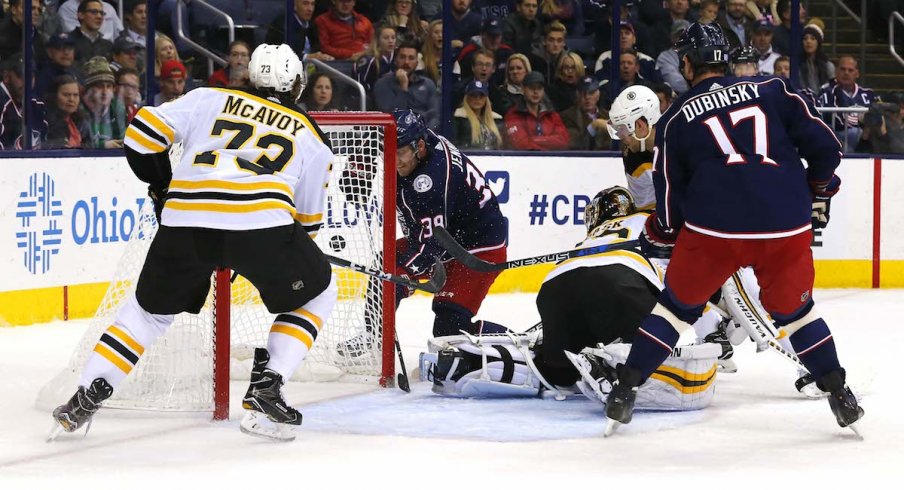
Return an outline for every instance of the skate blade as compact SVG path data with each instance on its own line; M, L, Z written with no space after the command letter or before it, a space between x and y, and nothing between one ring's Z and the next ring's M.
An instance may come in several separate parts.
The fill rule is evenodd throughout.
M272 421L264 414L259 412L247 411L240 425L241 432L256 437L279 442L290 442L295 440L296 435L294 430L296 426L278 423Z
M618 429L622 424L614 419L607 418L607 425L604 431L603 436L607 438L613 435Z
M864 436L862 434L860 430L857 422L853 423L852 423L847 426L856 436L860 441L864 440Z
M63 426L58 422L54 420L54 424L47 437L45 440L46 443L51 443L65 430Z

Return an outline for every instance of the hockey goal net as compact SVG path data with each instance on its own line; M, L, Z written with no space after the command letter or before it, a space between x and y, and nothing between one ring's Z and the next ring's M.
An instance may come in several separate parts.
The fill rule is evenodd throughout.
M248 379L254 348L265 346L274 315L266 310L255 288L241 276L235 276L227 269L213 273L211 292L200 315L178 314L172 326L143 355L139 363L106 403L105 407L170 411L212 411L215 419L228 418L229 379ZM394 273L395 253L395 123L390 115L379 113L311 113L330 141L335 155L329 187L325 223L315 240L325 253L377 269ZM394 289L354 271L334 267L339 289L338 301L313 348L292 380L311 381L355 381L392 386L395 364L393 347L394 315ZM102 332L112 323L122 302L132 293L157 226L151 203L147 201L121 258L108 291L66 368L39 392L38 407L48 408L64 402L74 392L81 371ZM354 338L366 339L353 354L341 346Z

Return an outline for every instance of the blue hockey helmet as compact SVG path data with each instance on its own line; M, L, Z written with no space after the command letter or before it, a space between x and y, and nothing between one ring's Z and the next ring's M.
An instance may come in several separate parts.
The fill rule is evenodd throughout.
M730 45L721 27L717 23L703 24L695 22L689 26L675 43L674 48L677 52L679 60L683 60L685 54L689 57L692 67L697 67L701 65L714 65L727 64L729 60Z
M404 110L399 109L393 112L394 119L396 120L397 130L397 146L400 148L409 145L416 144L418 140L426 138L427 134L427 127L423 117L410 109Z

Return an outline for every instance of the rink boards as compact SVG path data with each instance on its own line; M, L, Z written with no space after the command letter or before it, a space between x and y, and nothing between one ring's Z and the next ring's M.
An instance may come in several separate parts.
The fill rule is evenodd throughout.
M102 297L146 195L146 185L135 179L123 157L93 157L89 158L65 158L5 159L0 208L0 326L28 324L56 319L90 317ZM832 200L831 227L816 234L813 247L817 270L817 287L904 287L904 216L898 211L904 208L904 160L880 159L845 159L838 171L843 180L842 191ZM584 236L583 208L598 190L613 185L626 185L620 157L531 156L482 156L472 157L498 198L508 222L510 239L509 259L569 249ZM507 271L498 278L492 292L536 291L551 266L542 265ZM329 206L325 234L340 234L349 212Z

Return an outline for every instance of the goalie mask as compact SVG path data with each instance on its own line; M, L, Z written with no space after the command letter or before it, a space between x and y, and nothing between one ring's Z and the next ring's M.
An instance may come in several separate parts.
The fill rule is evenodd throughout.
M615 186L600 191L585 208L584 213L584 220L588 233L603 223L614 218L627 216L636 212L636 210L633 198L628 190L620 186Z

